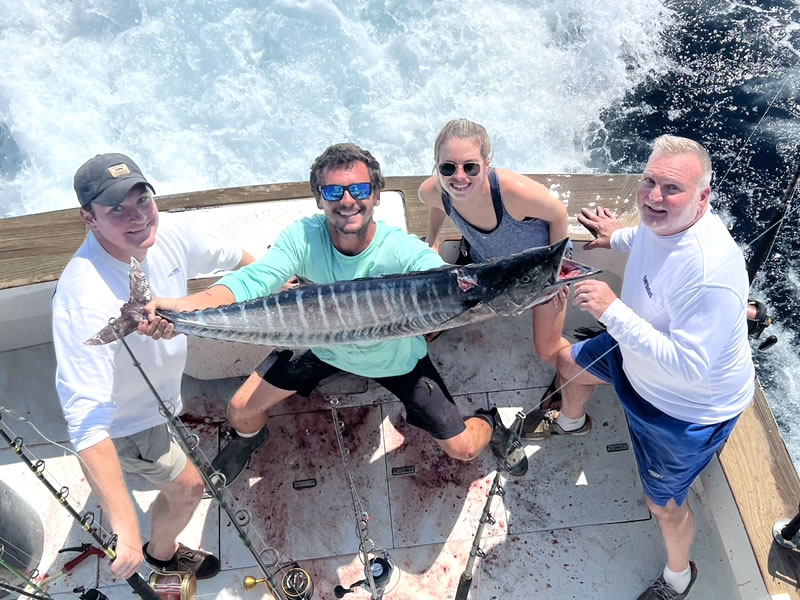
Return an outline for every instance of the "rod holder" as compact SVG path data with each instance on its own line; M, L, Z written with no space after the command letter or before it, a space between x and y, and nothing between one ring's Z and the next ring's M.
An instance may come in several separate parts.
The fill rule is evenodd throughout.
M773 526L773 535L774 539L781 547L792 550L796 550L800 544L800 538L798 538L798 531L800 531L800 511L791 519L781 519L775 522Z

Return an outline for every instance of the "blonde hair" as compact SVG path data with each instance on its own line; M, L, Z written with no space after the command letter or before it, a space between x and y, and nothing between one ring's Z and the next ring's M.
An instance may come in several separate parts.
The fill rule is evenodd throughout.
M653 147L650 158L660 154L676 155L683 154L692 154L699 160L702 170L702 176L698 184L698 188L704 188L710 185L712 174L712 165L709 153L702 145L688 138L670 135L662 135L655 139L653 143Z
M479 145L481 157L486 163L490 162L492 154L491 143L486 129L479 124L463 118L449 121L441 130L436 138L434 148L434 155L436 164L438 165L441 147L451 138L468 139L474 139Z

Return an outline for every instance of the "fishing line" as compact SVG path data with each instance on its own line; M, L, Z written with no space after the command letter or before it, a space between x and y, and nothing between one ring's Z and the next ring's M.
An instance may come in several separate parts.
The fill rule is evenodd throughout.
M49 594L40 588L32 578L21 572L12 565L5 561L2 557L2 553L0 553L0 565L6 569L17 577L21 579L29 586L34 588L37 592L45 595L49 597Z
M170 405L165 402L155 388L135 355L118 329L116 318L108 320L117 338L122 344L157 402L161 414L166 418L168 426L173 433L177 441L199 472L207 488L224 510L244 545L252 555L264 576L264 582L271 594L280 600L287 600L283 592L283 587L274 580L275 569L280 570L280 556L277 549L267 544L257 529L253 527L253 533L262 546L260 553L254 549L245 529L251 522L252 516L248 510L240 508L233 510L237 505L232 493L227 489L225 477L222 473L215 471L200 445L199 437L192 433L187 433L188 429L174 413ZM201 466L197 459L198 452L206 464ZM263 555L271 554L271 560L265 562ZM230 503L226 500L225 495L230 496Z
M374 548L374 542L368 537L368 523L369 517L363 506L349 469L346 456L347 452L342 440L341 432L344 428L344 423L338 419L337 407L339 402L337 397L330 400L331 411L337 443L344 467L356 519L356 529L359 540L359 554L364 565L365 576L369 584L369 590L373 600L377 600L383 595L378 592L372 570L369 554ZM366 547L369 541L370 547Z
M95 515L91 512L87 512L82 516L76 511L68 501L69 493L69 488L64 486L58 491L44 475L45 469L45 461L37 460L35 464L26 453L27 447L23 450L24 443L23 438L14 434L14 439L7 433L6 428L13 434L13 430L0 420L0 436L5 440L45 487L67 511L81 526L86 532L90 534L103 550L108 558L112 560L117 556L114 548L116 536L112 535L105 541L98 533L98 527L94 525ZM125 580L143 600L160 600L155 592L144 580L139 573L136 572Z
M17 414L12 410L6 407L0 406L0 412L4 412L19 421L25 423L34 429L37 434L48 442L62 449L68 453L75 456L79 461L87 474L96 479L95 475L88 465L77 452L59 443L52 440L45 435L29 420ZM113 535L111 531L107 530L102 524L98 523L94 526L105 536L109 538ZM50 478L56 482L61 488L67 487L59 481L58 477L47 467L46 472ZM45 461L37 457L30 447L30 445L26 445L27 452L38 462L45 463ZM118 546L120 544L138 552L141 548L135 548L129 544L117 541Z
M728 175L739 159L742 153L759 128L776 101L792 74L789 72L782 82L778 90L772 98L763 114L759 119L749 135L742 145L739 151L732 162L729 166L719 183L715 185L721 186L726 179ZM792 69L796 67L799 62L795 61L795 64L788 68Z
M32 559L33 562L38 562L35 557L5 538L0 534L0 561L5 553L5 549L9 547L15 550L22 555L27 558Z

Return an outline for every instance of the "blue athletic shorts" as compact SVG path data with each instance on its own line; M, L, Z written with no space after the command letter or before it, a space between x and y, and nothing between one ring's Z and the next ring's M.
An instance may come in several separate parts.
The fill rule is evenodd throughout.
M685 501L691 484L726 441L738 419L738 415L724 422L710 425L695 424L676 419L662 412L641 397L633 388L624 373L622 366L623 359L616 341L607 333L571 346L571 355L577 364L593 375L613 385L627 416L633 447L644 488L648 497L659 506L664 506L673 498L679 506Z

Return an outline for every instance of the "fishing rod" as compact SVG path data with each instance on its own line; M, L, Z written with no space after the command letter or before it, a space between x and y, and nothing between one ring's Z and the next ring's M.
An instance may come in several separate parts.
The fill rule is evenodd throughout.
M784 193L781 203L773 215L765 231L761 235L765 237L753 252L746 265L749 281L751 286L760 270L771 254L776 240L789 211L794 194L800 181L800 162L798 162L790 184ZM750 299L749 304L753 307L754 315L748 317L748 332L751 337L758 339L766 328L771 325L773 321L769 316L763 303L757 300ZM770 335L758 346L758 350L765 350L778 342L776 335Z
M37 458L35 464L23 450L24 440L19 436L11 437L6 431L7 426L2 421L2 414L0 414L0 434L3 438L40 481L44 484L46 488L80 525L84 530L92 536L102 549L105 555L111 560L116 559L115 545L117 536L113 535L107 540L103 540L94 526L94 513L90 512L80 515L67 500L69 493L69 489L66 485L57 490L44 475L45 461ZM159 596L144 580L139 573L135 573L125 580L142 600L159 600Z
M176 417L155 388L136 357L117 327L117 320L112 318L108 321L118 338L123 345L157 402L161 413L167 420L167 424L181 447L197 468L209 492L223 509L228 516L241 541L253 556L264 577L255 581L264 583L270 593L279 600L307 599L303 592L296 589L296 585L301 578L297 578L294 569L285 573L280 586L275 579L275 574L279 569L279 555L276 549L267 545L261 540L265 547L259 553L254 547L245 529L252 519L250 512L243 508L234 510L225 498L223 493L227 483L224 474L215 470L209 460L205 459L203 464L198 454L199 438L196 434L186 434L184 425ZM308 589L310 581L302 581L304 591ZM263 556L268 553L272 556L268 563Z
M455 597L455 600L466 600L472 585L476 558L486 559L486 554L480 547L481 540L486 524L494 524L497 522L491 514L491 506L494 496L503 497L505 494L505 490L501 484L501 476L502 472L499 467L490 488L487 497L473 541L466 566L460 577Z
M791 181L782 198L781 204L775 212L766 229L761 235L764 236L758 248L754 250L747 264L747 272L751 286L758 272L770 255L781 228L791 205L791 202L800 180L800 162L798 162Z
M31 573L23 573L3 558L5 554L5 544L6 540L0 538L5 543L0 543L0 566L8 571L15 576L21 579L30 587L34 589L36 593L49 597L46 591L41 588L42 582L38 584L33 580L38 576L38 569L34 569ZM34 557L15 546L18 551L24 553L30 558ZM4 579L0 579L0 583L4 582L9 585L13 585Z
M350 472L347 460L347 451L342 440L343 422L339 420L337 408L339 403L338 397L330 400L332 417L338 447L345 471L356 521L356 530L359 540L359 554L364 567L365 579L351 585L349 590L338 585L335 589L336 598L341 598L358 587L364 587L370 592L372 600L379 600L383 597L384 589L391 576L391 565L387 562L388 569L384 567L382 563L375 563L376 559L371 559L369 555L374 548L374 543L368 536L368 525L369 515L364 509ZM380 576L381 585L376 584L376 579Z
M13 585L4 579L0 579L0 590L3 590L18 594L29 598L33 598L37 600L51 600L52 597L48 593L30 592L23 588Z

